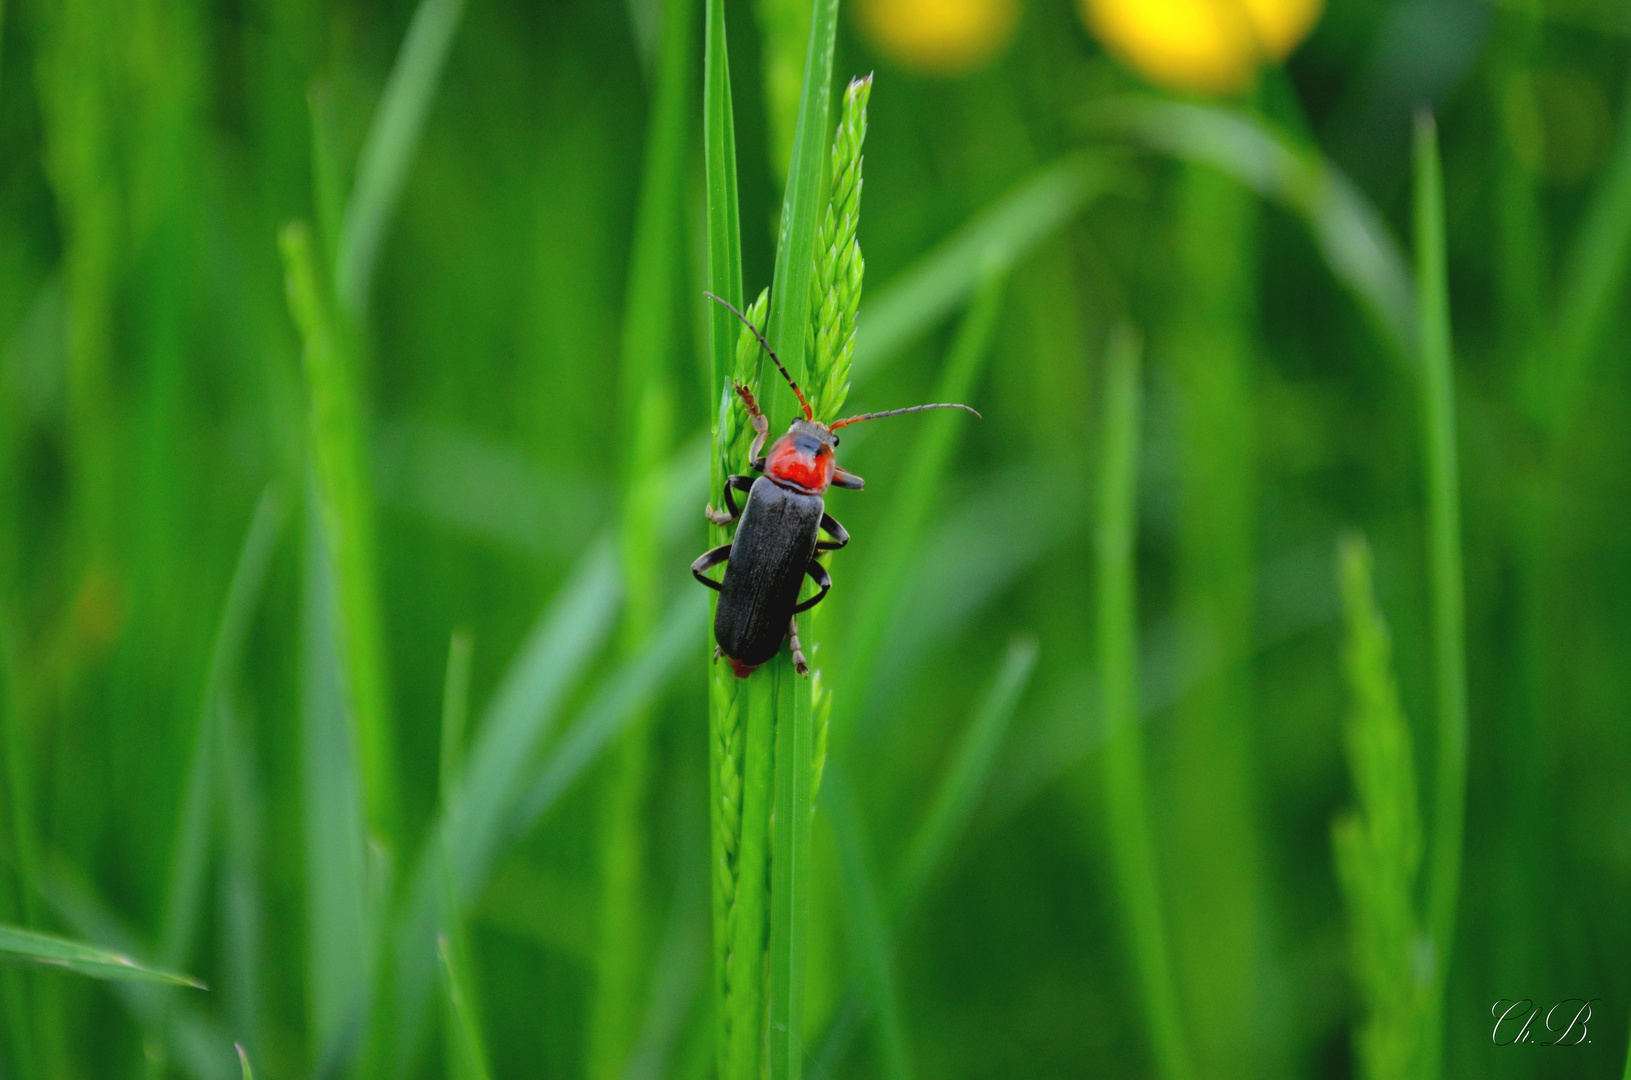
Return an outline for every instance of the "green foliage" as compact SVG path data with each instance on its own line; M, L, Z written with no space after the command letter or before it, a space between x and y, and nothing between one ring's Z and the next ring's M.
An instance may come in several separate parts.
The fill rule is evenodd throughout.
M1136 566L1138 457L1143 410L1142 343L1135 330L1125 326L1117 328L1107 351L1095 545L1097 598L1096 631L1104 748L1102 763L1113 874L1122 916L1126 923L1152 1048L1163 1075L1172 1080L1184 1080L1193 1074L1173 979L1148 818L1139 709L1139 667Z
M76 941L11 926L0 925L0 959L56 968L99 979L156 983L205 989L204 984L191 977L140 964L126 956Z
M1571 1076L1624 1071L1611 974L1631 951L1622 898L1630 864L1612 826L1628 766L1631 376L1625 364L1631 139L1623 29L1603 2L1490 4L1477 20L1438 20L1426 51L1387 5L1328 5L1308 44L1239 98L1162 97L1097 44L1076 3L968 5L1024 13L986 67L962 75L908 71L902 41L955 30L950 4L784 0L335 3L0 0L0 924L196 976L210 986L90 978L34 961L0 964L0 1073L9 1078L405 1077L490 1075L755 1080L815 1077L1099 1075L1315 1076L1352 1045L1355 1072L1517 1079L1552 1066L1489 1039L1486 994L1603 993L1589 1044L1553 1050ZM966 399L984 419L946 412L844 430L840 461L868 484L826 499L854 541L827 559L835 587L798 625L819 682L774 663L743 681L710 657L709 598L685 566L731 534L700 519L752 439L732 376L753 387L779 436L795 408L755 339L703 289L749 310L822 414ZM1341 522L1372 538L1396 719L1391 802L1370 794L1352 742L1366 700L1351 688L1330 554ZM1143 420L1129 445L1113 340L1122 323L1145 335ZM1412 153L1409 104L1427 97L1437 113ZM1096 545L1111 524L1122 544L1107 575ZM1107 485L1101 447L1131 445Z
M1423 845L1410 733L1392 673L1390 636L1373 596L1371 552L1361 537L1348 537L1338 549L1338 570L1346 630L1344 668L1352 703L1343 733L1357 806L1334 822L1332 833L1337 876L1347 908L1351 960L1365 1017L1356 1046L1356 1058L1366 1080L1398 1080L1418 1076L1432 989L1422 966L1423 926L1414 908Z
M1416 117L1414 148L1418 331L1421 367L1423 468L1426 495L1437 732L1432 843L1428 869L1427 900L1432 992L1424 1053L1424 1076L1437 1077L1442 1056L1444 992L1453 943L1460 886L1467 778L1468 717L1465 650L1465 612L1454 378L1444 231L1444 199L1436 124L1429 112Z

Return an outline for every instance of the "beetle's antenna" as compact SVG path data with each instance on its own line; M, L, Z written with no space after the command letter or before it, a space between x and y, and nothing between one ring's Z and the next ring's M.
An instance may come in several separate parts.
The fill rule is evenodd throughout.
M979 412L966 405L951 403L942 404L926 404L886 411L863 414L839 420L829 425L829 430L836 430L845 426L865 421L934 409L942 409L953 408L967 411L978 417L982 416Z
M793 379L759 330L743 313L726 300L704 290L703 295L725 307L734 315L753 333L789 384L796 396L807 420L814 422L813 412L798 385Z

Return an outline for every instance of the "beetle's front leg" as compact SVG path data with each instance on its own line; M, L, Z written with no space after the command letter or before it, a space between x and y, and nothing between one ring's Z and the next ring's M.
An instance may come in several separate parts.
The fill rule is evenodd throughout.
M820 523L820 528L828 533L833 538L829 540L818 540L815 548L818 553L842 548L849 542L850 537L844 527L828 514L824 513Z
M808 676L810 672L809 666L803 653L798 635L796 618L795 614L790 620L788 633L793 665L797 674L801 676Z
M751 425L756 434L749 448L749 467L758 472L765 471L765 459L762 453L763 446L768 434L768 421L760 410L750 389L741 383L735 383L735 390L749 412Z
M727 477L723 493L724 502L728 508L728 513L715 510L711 504L705 505L705 516L714 525L724 527L735 521L741 514L731 494L733 488L745 493L750 492L754 478L742 475L732 475Z

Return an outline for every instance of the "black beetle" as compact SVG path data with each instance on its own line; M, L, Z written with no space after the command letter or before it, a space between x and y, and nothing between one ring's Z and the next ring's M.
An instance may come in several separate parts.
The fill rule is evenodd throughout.
M960 408L979 416L969 405L929 404L851 417L826 425L817 422L801 391L756 327L731 304L711 294L704 294L731 310L753 333L791 387L804 413L762 456L769 425L748 388L737 382L734 389L748 411L755 434L749 453L749 466L762 476L730 475L722 493L728 511L704 510L710 522L722 527L741 518L731 543L711 549L692 563L692 573L705 585L720 592L714 625L716 661L723 654L738 677L745 678L779 651L783 638L790 639L795 670L802 676L810 672L797 637L796 615L822 601L832 583L818 556L844 546L850 538L845 528L825 512L823 496L830 485L860 491L865 481L836 465L837 429L866 420L938 408ZM800 604L797 593L806 574L815 582L820 592ZM722 562L727 563L722 582L714 582L705 571ZM739 512L732 490L748 493L746 504ZM831 539L819 538L823 529Z

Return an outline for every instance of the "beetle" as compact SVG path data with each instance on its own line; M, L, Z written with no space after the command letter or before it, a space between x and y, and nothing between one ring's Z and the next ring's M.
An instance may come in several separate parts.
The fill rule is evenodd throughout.
M704 293L728 309L750 329L792 389L803 412L764 455L761 451L768 435L768 423L748 387L734 382L734 390L748 413L755 436L749 450L749 467L761 476L730 475L722 491L726 512L706 506L707 520L720 527L738 523L731 542L708 550L691 565L699 582L720 593L714 624L716 662L723 655L738 678L745 678L779 652L783 639L789 639L795 671L807 677L809 669L798 639L796 616L825 599L832 581L818 557L849 543L848 531L825 511L824 496L830 486L861 491L865 481L836 464L837 429L867 420L941 408L955 408L981 415L965 404L928 404L849 417L827 425L817 422L803 393L755 326L726 300ZM818 594L800 603L797 594L806 575L817 585ZM721 582L707 576L707 570L722 563L727 565ZM739 510L732 491L746 493L746 504Z

